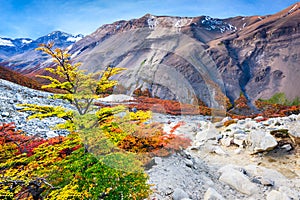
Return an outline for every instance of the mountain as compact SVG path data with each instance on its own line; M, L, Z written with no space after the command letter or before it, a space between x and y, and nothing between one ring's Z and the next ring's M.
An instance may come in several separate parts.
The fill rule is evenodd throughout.
M53 41L56 47L63 48L71 47L75 42L83 38L83 35L74 36L70 34L59 31L55 31L47 35L40 37L35 40L27 38L16 38L18 39L2 38L0 36L0 65L26 74L27 73L32 71L39 67L40 63L47 61L47 58L40 53L34 50L42 43L47 43Z
M90 72L94 72L102 69L107 65L129 68L119 76L120 84L119 91L126 91L131 94L135 89L149 90L152 96L183 101L192 103L200 99L210 106L220 103L219 99L224 99L222 94L226 95L232 102L239 97L241 91L251 101L261 98L267 98L277 92L285 92L291 99L300 94L300 84L297 80L300 75L300 59L299 39L300 18L299 2L273 15L244 17L240 16L226 19L216 19L206 16L189 18L183 17L155 16L148 14L140 18L127 21L120 21L103 26L73 45L71 53L75 54L76 59L83 62L83 68Z
M250 102L260 98L267 98L277 92L284 92L291 98L300 95L300 84L297 80L300 75L300 51L299 47L300 39L299 35L300 21L300 3L297 3L275 14L264 16L240 16L224 19L218 19L207 16L189 17L156 16L148 14L138 19L124 20L102 26L93 33L76 42L70 49L74 60L83 62L82 68L90 72L94 72L105 69L108 65L128 68L116 77L120 82L114 92L133 94L136 90L147 91L154 97L176 100L185 103L196 103L200 100L212 107L225 106L227 96L232 103L242 92ZM32 52L24 51L24 53L6 59L6 66L20 71L25 74L42 73L41 69L48 63L39 64L44 58L35 54L35 59L31 59L26 63Z

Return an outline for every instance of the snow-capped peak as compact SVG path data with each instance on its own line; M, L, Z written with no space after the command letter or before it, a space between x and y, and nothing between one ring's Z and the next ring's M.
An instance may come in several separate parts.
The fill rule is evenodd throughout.
M16 46L10 41L12 40L1 38L0 39L0 46L12 46L10 47Z

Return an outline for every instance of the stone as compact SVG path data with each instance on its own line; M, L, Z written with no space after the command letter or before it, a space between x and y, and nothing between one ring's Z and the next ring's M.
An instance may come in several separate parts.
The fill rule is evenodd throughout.
M223 127L223 122L216 122L215 124L215 128L219 128Z
M224 146L229 147L232 143L232 138L226 137L228 138L222 138L220 141L220 143Z
M189 195L183 190L179 188L176 188L173 193L172 196L173 200L181 200L185 198L189 198Z
M261 166L253 165L246 165L248 166L244 166L244 168L249 176L254 177L263 177L260 179L271 180L274 184L274 186L278 187L278 186L286 184L287 180L285 176L273 169L269 169Z
M265 118L262 116L258 116L253 119L255 120L263 120Z
M219 155L228 155L221 147L217 146L214 146L210 147L210 153L215 153Z
M46 134L47 137L50 138L58 136L58 134L51 130L52 131L47 131Z
M290 145L292 144L286 144L280 147L280 148L285 150L286 151L290 151L294 148Z
M240 154L242 151L242 149L240 148L238 148L234 150L235 155L236 154Z
M297 193L297 191L286 186L283 186L279 187L278 191L287 195L290 199L296 199L294 200L299 199L300 199L300 195L299 190Z
M202 175L202 178L206 185L207 184L209 186L213 186L215 184L210 178L205 175Z
M223 123L228 122L226 121L232 120L232 118L228 116L226 117L225 117L220 121Z
M229 165L227 165L218 170L221 172L221 176L219 178L220 181L227 184L238 191L244 194L251 195L258 191L258 187L253 183L249 180L249 178L240 171L236 170L233 166Z
M239 146L240 147L244 147L245 141L246 140L234 139L233 138L233 143Z
M248 135L246 142L250 149L253 153L257 153L267 151L269 151L275 148L277 145L278 144L275 138L269 133L264 132L260 130L254 130L256 131L251 131Z
M219 194L216 190L210 187L209 189L208 187L208 189L204 195L204 200L225 200L223 196Z
M267 194L266 199L267 200L290 200L290 198L284 193L278 192L280 191L273 190Z
M205 141L209 140L216 139L218 135L218 131L217 130L213 125L211 122L208 122L204 125L203 130L203 131L198 132L196 136L196 140L199 141Z
M237 123L239 125L243 125L247 122L244 120L238 120Z
M276 183L272 180L268 178L262 177L258 177L256 178L259 182L259 183L265 186L274 186L275 184Z
M160 165L162 162L162 158L158 157L154 157L144 166L145 168L145 169L149 170L150 169L154 166L156 165Z
M244 130L238 129L232 132L234 133L232 134L237 135L245 135L246 133Z
M194 164L193 165L193 161L188 159L184 159L184 164L185 162L186 166L192 168Z
M1 113L2 117L9 117L10 115L10 113L8 112L3 112Z

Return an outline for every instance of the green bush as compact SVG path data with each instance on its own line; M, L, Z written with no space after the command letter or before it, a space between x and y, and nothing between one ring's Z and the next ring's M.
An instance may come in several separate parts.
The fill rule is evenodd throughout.
M272 104L277 104L289 106L298 105L300 104L300 98L298 96L293 99L292 101L288 100L288 99L285 94L286 93L281 92L280 93L276 93L269 99L258 99L261 101L266 102Z

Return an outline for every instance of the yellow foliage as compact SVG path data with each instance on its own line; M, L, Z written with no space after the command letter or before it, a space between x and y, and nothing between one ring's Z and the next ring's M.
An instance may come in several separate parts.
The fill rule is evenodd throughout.
M131 121L137 121L144 122L148 120L152 117L152 115L151 111L144 111L140 110L136 112L129 112L129 117Z

